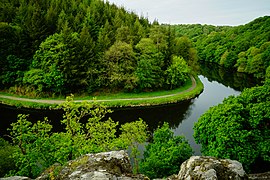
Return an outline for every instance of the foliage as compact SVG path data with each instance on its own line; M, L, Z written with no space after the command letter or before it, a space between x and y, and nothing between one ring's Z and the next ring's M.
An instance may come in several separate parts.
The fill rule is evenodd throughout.
M175 55L182 57L186 60L189 65L195 65L197 61L197 54L196 50L193 46L192 42L190 40L187 36L183 36L175 39L174 48L173 50Z
M127 149L129 145L132 146L132 151L135 157L138 153L137 146L138 143L143 143L147 137L146 125L142 120L135 122L122 125L120 136L116 138L116 134L118 122L113 122L110 117L105 121L105 114L113 112L101 104L87 102L75 103L72 96L67 98L65 103L62 104L57 107L63 109L64 113L62 123L66 129L62 132L52 132L52 127L47 119L33 123L27 120L27 115L19 115L17 123L12 123L11 136L12 136L13 144L18 146L20 148L13 153L12 157L16 163L16 169L12 170L10 175L20 175L35 178L44 170L55 163L59 163L62 165L68 161L78 157L84 154L91 153L114 150L121 148Z
M266 70L266 80L270 80L270 66L268 66L268 68Z
M163 126L154 131L153 137L153 141L148 144L144 153L144 157L140 165L140 172L146 175L151 178L161 178L166 177L173 174L177 174L179 170L181 163L188 159L192 154L192 149L186 140L181 136L174 136L172 131L170 129L168 123L164 123Z
M32 123L26 120L27 115L19 115L17 122L12 124L12 128L11 135L13 138L13 143L21 149L12 155L16 162L16 166L18 169L17 174L21 175L25 175L31 177L37 176L40 172L50 165L51 165L53 157L50 155L50 151L51 145L48 132L50 132L52 127L47 121L38 121L36 124L32 125Z
M136 67L136 63L135 54L131 45L124 42L118 41L110 47L108 51L105 52L104 59L104 64L106 65L106 69L105 70L108 75L108 82L106 83L109 87L114 88L122 88L126 90L132 90L135 88L136 80L134 80L134 76L133 74L134 70Z
M0 3L2 12L0 16L0 42L4 45L0 47L0 77L1 89L15 88L18 87L26 89L30 87L35 93L31 93L41 96L46 96L76 93L92 93L98 91L136 91L162 89L166 89L166 78L164 73L170 64L174 46L175 32L168 26L161 26L156 22L151 24L147 18L135 14L108 2L97 0L86 1L84 0L62 1L58 0L38 1L33 0L23 1L4 1ZM135 48L144 44L141 41L146 38L151 39L153 48L147 53ZM189 63L194 60L195 52L188 48L191 59L185 58ZM15 62L19 62L13 67L9 65ZM188 45L192 46L187 38ZM44 77L42 80L38 77ZM38 81L34 82L37 77Z
M6 141L2 138L0 138L0 158L1 156L0 163L0 177L4 177L10 171L14 169L15 165L15 161L12 157L12 154L16 151L16 147L11 145L10 143Z
M147 125L141 118L140 120L122 125L120 129L122 133L119 137L120 140L122 144L120 145L126 149L129 148L131 148L131 156L134 160L134 165L135 167L134 172L137 173L139 172L138 157L139 155L140 157L139 145L145 143L148 137L147 126Z
M28 70L29 62L29 61L22 59L19 58L14 55L8 55L6 59L5 69L4 67L3 71L6 73L2 76L2 81L3 85L7 87L13 86L17 84L21 84L24 75L24 71Z
M269 122L270 116L270 85L268 80L265 85L244 90L237 98L232 96L224 100L223 103L211 108L204 114L200 117L194 128L195 132L194 135L196 142L202 144L202 154L212 156L223 158L235 159L241 162L247 170L251 171L255 168L253 166L255 162L262 160L269 163L270 161L269 153L270 141L269 142L270 132Z
M154 89L159 88L163 86L164 77L163 74L164 74L162 70L163 62L164 55L160 52L157 45L155 45L153 40L149 38L143 38L136 46L136 50L138 51L139 55L139 59L136 71L136 76L138 77L139 85L138 85L139 90L152 89Z
M192 40L198 52L199 60L206 62L213 62L221 65L228 68L234 68L241 72L245 72L250 74L254 74L256 77L264 79L265 73L266 68L270 65L269 54L269 43L269 33L270 29L268 25L270 21L270 16L264 16L256 19L248 24L234 27L222 26L200 25L201 24L193 25L175 25L176 33L178 37L187 36Z
M168 68L165 73L167 77L166 78L166 82L170 87L170 89L172 89L180 85L180 86L184 84L187 81L189 72L189 68L185 60L182 58L175 56L174 55L172 63Z

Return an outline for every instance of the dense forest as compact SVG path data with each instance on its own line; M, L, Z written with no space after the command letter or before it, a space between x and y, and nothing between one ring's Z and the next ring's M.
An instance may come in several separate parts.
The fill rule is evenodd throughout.
M189 25L175 25L176 32L177 36L182 36L184 35L190 38L193 42L198 52L199 60L206 62L216 63L227 68L234 68L239 72L243 72L255 75L256 77L264 79L265 73L270 64L270 16L264 16L256 19L248 24L234 27L224 26L200 25L201 24Z
M115 91L120 90L129 91L140 91L158 89L171 89L183 85L187 79L189 71L188 64L196 60L197 54L190 41L187 48L182 46L187 39L175 38L175 32L169 27L159 26L157 22L150 23L147 18L138 16L134 13L99 0L74 0L70 1L60 0L50 0L46 1L38 0L2 0L0 4L1 9L0 24L0 65L1 69L0 80L1 88L17 93L35 96L42 95L63 94L84 92L89 93L96 91L106 90Z

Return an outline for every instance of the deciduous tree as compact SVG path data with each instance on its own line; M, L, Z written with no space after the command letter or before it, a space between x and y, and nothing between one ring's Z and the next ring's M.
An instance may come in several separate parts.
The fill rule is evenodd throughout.
M192 149L184 137L180 136L174 136L172 131L170 129L168 123L164 123L163 126L154 131L153 137L153 141L148 144L144 153L144 157L140 164L140 172L147 175L151 178L163 178L179 172L179 168L182 162L188 159L192 154Z
M246 170L252 171L254 163L259 161L263 161L269 164L270 161L269 152L270 143L269 139L270 133L269 122L270 116L269 112L270 108L270 89L269 82L266 82L265 85L244 90L240 96L236 97L231 96L223 101L223 103L211 108L200 117L194 128L195 132L194 135L196 142L202 144L202 152L204 155L233 159L240 161Z

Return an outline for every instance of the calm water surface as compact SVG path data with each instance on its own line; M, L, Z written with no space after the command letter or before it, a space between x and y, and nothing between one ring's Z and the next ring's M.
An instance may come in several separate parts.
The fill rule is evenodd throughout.
M195 143L195 141L193 137L193 127L195 122L197 122L199 117L211 107L216 105L222 102L224 98L229 96L232 95L239 95L241 92L225 86L215 81L210 82L206 77L200 76L200 78L204 85L204 92L197 98L193 100L193 102L192 106L189 106L189 110L191 113L186 116L183 120L181 124L176 128L173 128L175 135L183 135L187 138L195 153L195 155L201 155L200 150L201 146Z

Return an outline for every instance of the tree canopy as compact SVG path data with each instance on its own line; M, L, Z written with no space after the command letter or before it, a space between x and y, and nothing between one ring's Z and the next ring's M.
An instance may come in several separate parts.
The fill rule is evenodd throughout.
M248 24L234 27L224 26L220 26L202 25L198 24L194 25L175 25L177 36L181 36L186 35L193 41L198 53L200 60L206 62L213 62L228 68L233 68L240 72L245 72L250 74L254 74L256 77L264 79L267 67L269 67L270 63L269 57L270 29L269 25L270 21L270 16L264 16L256 19Z
M257 162L265 162L269 168L270 158L269 154L270 140L269 141L270 133L269 123L270 117L269 111L270 107L270 83L268 79L263 86L255 87L244 90L238 97L231 96L223 101L223 103L211 108L200 117L194 128L195 132L194 135L196 142L202 144L202 153L205 155L238 160L242 163L246 170L251 171L256 169L255 167Z
M92 102L75 103L72 96L67 98L65 103L59 105L59 108L63 109L64 113L61 122L65 129L61 132L52 132L52 126L47 118L33 123L28 120L28 115L19 115L17 122L11 124L10 135L12 138L12 146L5 142L0 137L0 147L5 146L0 152L3 156L3 160L10 160L10 162L13 167L8 166L0 171L2 175L9 173L9 175L16 175L27 176L33 178L37 177L39 174L52 165L56 163L63 165L68 161L76 158L84 154L123 149L127 150L129 146L132 146L132 155L135 159L138 154L138 143L144 143L148 137L148 132L146 123L142 119L129 123L125 123L118 128L118 122L114 122L111 118L105 118L105 115L112 112L111 110L106 108L103 104ZM4 161L0 161L0 166L7 164ZM8 150L11 152L3 152ZM115 134L118 130L118 135Z
M146 150L144 152L144 157L140 164L140 172L146 175L151 178L163 178L179 172L179 168L182 162L188 159L192 154L192 149L185 138L181 136L174 136L172 131L170 129L168 123L164 123L162 127L160 127L154 131L153 136L153 140L146 146Z

